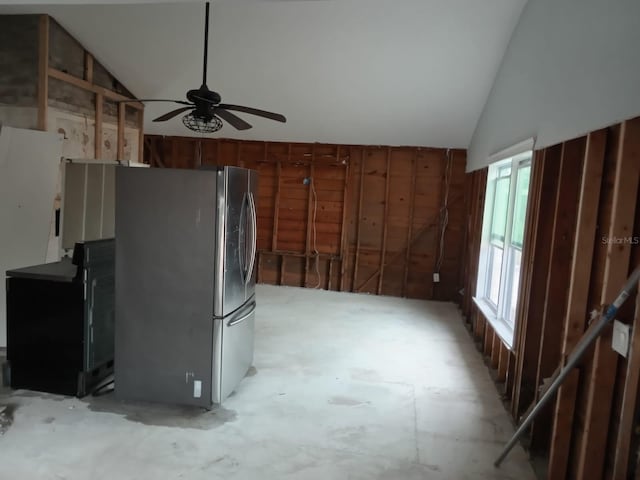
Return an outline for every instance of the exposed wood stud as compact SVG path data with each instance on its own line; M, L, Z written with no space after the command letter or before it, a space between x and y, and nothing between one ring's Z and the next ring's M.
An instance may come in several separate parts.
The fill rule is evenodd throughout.
M573 255L573 240L575 235L577 210L580 193L580 177L585 151L585 137L563 143L561 151L556 202L553 209L551 241L551 251L548 262L541 331L540 344L537 361L537 381L541 384L543 379L550 376L560 361L561 355L562 321L566 312L567 292L566 286L570 281L571 260ZM533 423L531 443L533 449L543 451L547 448L551 432L551 408L546 408Z
M636 408L640 383L640 293L636 298L635 314L632 326L632 333L627 365L619 426L616 442L613 474L612 479L626 479L629 475L628 469L631 452L631 442L636 426Z
M285 285L285 264L287 256L283 255L280 258L280 270L279 281L279 285Z
M474 332L475 339L478 339L480 335L479 330L479 320L481 316L477 313L476 308L472 301L472 296L475 296L478 263L477 260L480 250L480 239L482 228L482 219L484 206L488 167L484 169L473 173L473 188L472 195L474 208L469 219L469 224L468 228L472 229L471 241L469 243L469 256L467 257L470 264L468 269L467 280L464 288L466 292L470 292L465 297L465 309L470 318L470 324Z
M542 153L542 157L538 156L536 160L542 162L542 181L540 190L529 200L538 206L533 224L537 226L531 245L531 255L527 258L523 258L523 267L532 269L531 286L524 316L531 321L523 322L522 329L522 337L525 341L518 346L519 353L517 373L518 377L515 387L516 391L514 398L514 415L517 419L522 412L534 399L537 385L537 375L540 343L542 335L542 319L544 312L547 278L547 270L543 268L533 269L534 263L538 265L548 265L551 253L551 241L553 230L553 222L544 220L546 215L555 209L560 162L561 146L556 146L545 149Z
M409 196L410 200L409 211L409 216L407 234L405 262L402 289L402 296L407 298L407 285L410 267L411 257L411 246L412 232L414 220L415 193L416 189L417 165L418 150L415 150L411 163L411 180Z
M471 298L475 295L476 286L477 266L478 262L475 260L479 257L480 239L480 233L482 229L482 214L484 206L484 202L488 168L474 172L472 199L473 197L474 208L467 227L472 229L471 241L469 247L469 267L465 287L465 291L469 292L466 296L466 310L468 313L470 326L473 332L474 339L478 342L481 337L482 317L478 312L476 307Z
M422 227L416 232L414 237L408 246L395 253L386 263L387 265L395 262L405 254L405 250L418 241L422 235L438 226L439 213L437 211L427 224ZM361 292L362 290L369 282L380 274L380 269L376 269L363 283L354 290L357 292ZM449 204L452 205L462 200L463 196L462 194L459 195L450 200Z
M486 323L482 315L477 312L477 308L475 306L473 307L474 311L475 323L474 325L475 337L478 342L482 342L484 338L486 328L485 327Z
M464 294L467 278L467 274L470 262L467 260L470 248L470 242L473 236L468 227L469 221L469 217L472 208L471 201L475 176L466 174L464 184L464 210L465 214L463 218L462 241L462 251L460 256L461 260L459 263L457 288L463 287L460 291L459 306L461 310L464 322L468 325L468 311L466 307L466 298Z
M316 144L312 146L311 163L309 167L307 207L306 230L306 242L305 251L306 255L304 277L304 287L308 286L309 276L310 259L312 248L315 249L315 245L312 246L313 232L316 227L315 224L315 219L313 218L314 204L317 203L317 193L315 196L315 187L314 168L316 149Z
M360 174L358 208L357 210L356 227L356 249L355 254L352 287L351 292L355 291L357 283L361 240L362 207L363 203L364 183L365 165L366 163L365 150L363 147L361 151Z
M391 147L387 147L386 158L385 187L384 212L383 215L383 227L382 242L377 290L378 295L382 294L382 289L384 278L384 274L386 250L387 245L388 219L389 202L390 180L391 158Z
M585 419L585 430L588 434L583 436L579 448L577 478L600 478L603 472L609 422L613 398L614 383L616 378L617 353L611 349L611 327L601 335L596 343L587 391L587 403ZM616 161L611 212L611 221L607 234L610 239L632 237L636 202L629 199L637 199L640 170L640 117L622 123ZM604 305L612 302L627 278L631 248L629 243L620 244L608 242L602 293L600 303Z
M124 148L125 134L124 136L125 128L125 114L126 104L120 102L118 105L117 138L117 160L124 160Z
M607 134L605 129L589 134L587 140L576 223L579 227L576 233L573 249L575 253L572 259L568 298L567 312L565 316L562 352L563 359L571 351L584 331L587 314L587 304L597 223L597 217L601 186ZM578 370L574 374L567 378L559 390L557 396L549 457L548 474L549 479L561 479L566 478L573 425L573 421L578 384Z
M179 158L178 155L178 153L177 142L175 138L171 138L170 142L171 148L170 146L172 160L173 159L175 159Z
M515 365L514 367L516 352L509 351L508 355L507 370L504 391L505 398L507 399L511 398L513 394Z
M273 219L272 242L272 250L276 251L278 247L278 225L280 202L281 180L281 163L278 159L276 167L276 189L274 202Z
M47 127L48 99L48 79L49 31L49 19L48 15L40 15L39 18L38 69L38 94L37 99L38 103L37 124L39 130L46 131Z
M85 51L84 75L84 80L85 80L89 83L93 83L93 68L94 64L93 57L90 53Z
M65 82L88 91L101 94L106 98L114 101L131 100L130 98L105 88L90 83L83 79L74 76L51 67L48 67L47 71L49 76ZM133 101L126 104L129 106L138 109L144 109L144 104Z
M165 166L161 155L158 151L157 146L155 142L147 142L145 138L145 144L149 151L149 155L150 165L156 167L160 167L164 168ZM162 149L161 152L165 152Z
M435 244L436 246L433 264L431 271L435 273L439 267L438 262L443 245L444 239L442 235L444 226L443 217L445 202L446 186L441 186L439 189L439 206L440 204L439 213L439 229ZM441 176L443 179L443 184L447 182L449 163L453 161L453 154L449 151L445 151L442 157L443 173ZM430 298L435 299L436 295L438 282L430 281Z
M494 332L492 328L485 321L483 352L485 356L489 356L491 352L491 348L493 340Z
M343 199L340 250L341 263L340 278L338 290L343 292L348 254L347 231L349 195L349 187L351 180L350 155L349 154L349 159L346 163L345 168L345 178L343 190ZM337 160L340 161L341 147L338 145L336 154Z
M236 142L236 165L239 167L243 168L244 166L244 159L242 155L242 142Z
M507 376L510 353L507 347L500 341L499 344L499 348L498 371L497 380L500 382L506 382Z
M138 125L139 129L138 148L139 146L138 153L138 162L143 163L144 161L144 110L140 109L137 113L138 113Z
M499 360L500 350L501 341L498 335L494 332L492 339L490 355L491 366L493 369L497 369L499 364Z
M102 94L95 94L95 118L94 139L95 159L101 159L102 155L103 133L103 104L104 100Z

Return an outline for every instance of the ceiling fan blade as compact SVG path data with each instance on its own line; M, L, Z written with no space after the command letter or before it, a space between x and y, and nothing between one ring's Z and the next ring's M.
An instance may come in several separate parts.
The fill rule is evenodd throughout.
M219 104L217 108L223 108L228 110L232 110L246 113L258 116L277 121L285 123L287 119L283 115L254 108L236 105L224 104Z
M215 108L214 113L221 118L238 130L246 130L252 128L252 126L241 118L230 112L220 108Z
M194 105L190 102L178 100L168 99L131 99L129 100L120 100L116 103L123 103L144 102L171 102L186 105L190 105L190 106Z
M182 107L175 110L169 112L154 119L153 122L160 122L168 120L176 116L185 111L194 109L196 107L190 106L186 107Z

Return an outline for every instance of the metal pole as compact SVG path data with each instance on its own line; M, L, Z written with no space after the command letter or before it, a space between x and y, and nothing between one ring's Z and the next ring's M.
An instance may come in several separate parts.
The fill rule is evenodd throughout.
M586 351L597 338L610 321L614 318L621 306L637 287L640 279L640 267L637 267L628 279L623 289L601 317L597 320L597 324L594 328L589 330L585 336L581 339L567 359L567 363L561 370L558 376L551 385L516 431L505 447L503 451L493 464L498 468L502 462L545 405L552 399L566 377L579 362Z

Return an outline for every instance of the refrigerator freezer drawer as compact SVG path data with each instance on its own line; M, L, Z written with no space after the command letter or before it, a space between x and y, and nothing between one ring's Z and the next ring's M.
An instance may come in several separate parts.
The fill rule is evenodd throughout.
M214 320L214 348L212 390L212 403L221 404L233 391L245 376L253 361L255 314L256 300L253 297L235 312L225 317Z

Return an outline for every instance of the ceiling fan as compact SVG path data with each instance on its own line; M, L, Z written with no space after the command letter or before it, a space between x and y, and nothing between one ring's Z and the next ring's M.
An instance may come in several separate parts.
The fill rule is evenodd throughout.
M182 113L189 111L182 119L184 125L191 130L201 133L212 133L221 129L223 125L221 119L225 121L238 130L247 130L253 126L230 111L237 111L285 123L286 117L280 114L254 108L236 105L221 103L221 96L216 92L209 89L207 85L207 66L208 44L209 16L210 3L206 1L205 14L204 46L203 65L203 80L200 88L187 91L186 96L188 101L165 99L139 99L130 101L147 102L173 102L184 106L171 111L154 119L153 122L161 122L169 120Z

